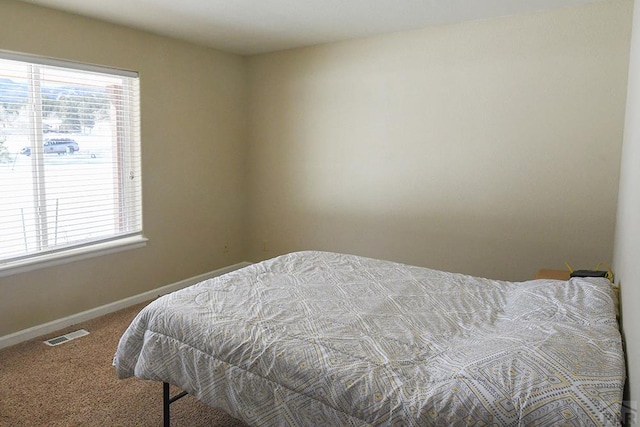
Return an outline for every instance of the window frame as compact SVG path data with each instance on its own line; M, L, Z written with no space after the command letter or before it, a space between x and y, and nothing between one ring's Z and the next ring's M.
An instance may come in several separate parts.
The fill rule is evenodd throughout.
M143 234L142 170L141 159L131 162L131 156L118 153L118 168L127 167L131 174L136 173L139 179L138 188L135 192L136 196L136 217L131 219L136 224L135 231L86 241L81 241L59 248L41 250L12 258L0 259L0 277L12 275L52 266L110 254L117 252L144 247L148 240ZM23 62L35 65L59 67L75 71L81 71L94 72L139 80L138 72L110 67L20 53L0 49L0 59ZM128 143L124 145L127 150L137 150L139 157L141 153L141 133L140 126L134 123L135 117L139 118L140 110L140 90L139 81L135 83L136 89L133 95L137 97L135 104L137 110L134 115L129 109L125 109L125 120L127 124L122 130L128 139L131 132L138 132L134 144L138 144L134 148ZM42 132L36 132L43 126L42 117L35 117L33 122L34 126L32 130L38 135L35 139L42 138ZM125 194L131 194L129 186L133 185L126 179L119 179L120 193ZM127 216L119 218L130 221ZM123 95L129 95L130 91L125 91ZM126 99L127 105L133 105ZM40 99L34 104L40 104ZM39 142L36 146L42 146Z

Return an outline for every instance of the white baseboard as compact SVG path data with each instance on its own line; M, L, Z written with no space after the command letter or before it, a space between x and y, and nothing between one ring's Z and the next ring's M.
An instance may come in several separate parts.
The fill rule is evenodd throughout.
M219 276L252 264L248 262L242 262L193 277L168 285L92 309L46 323L25 329L11 334L0 337L0 349L14 345L88 320L129 307L136 304L153 299L160 295L166 294L186 287L207 279Z

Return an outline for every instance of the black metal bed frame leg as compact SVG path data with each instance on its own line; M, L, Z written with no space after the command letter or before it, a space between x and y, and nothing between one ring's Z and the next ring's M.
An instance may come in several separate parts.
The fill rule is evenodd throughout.
M166 382L163 382L163 423L164 427L170 427L170 404L180 399L188 394L186 391L183 391L177 395L173 397L170 396L170 384Z
M170 427L170 394L169 383L163 381L163 416L164 424L163 422L164 427Z

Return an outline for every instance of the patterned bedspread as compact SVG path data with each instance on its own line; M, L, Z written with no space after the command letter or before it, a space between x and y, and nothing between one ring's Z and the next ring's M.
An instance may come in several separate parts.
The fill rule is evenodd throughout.
M165 381L178 386L206 404L222 409L253 426L358 426L375 425L438 426L465 425L527 426L532 425L619 425L625 368L611 285L606 279L572 279L566 282L553 281L503 282L348 255L323 252L298 252L268 260L161 297L140 312L120 340L114 360L117 376Z

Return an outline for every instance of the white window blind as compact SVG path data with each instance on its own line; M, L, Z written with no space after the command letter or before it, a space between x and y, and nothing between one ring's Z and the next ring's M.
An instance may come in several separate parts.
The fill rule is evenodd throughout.
M98 245L142 236L142 224L140 158L139 84L137 73L0 52L0 269L45 259L54 255L59 258L67 253L78 253Z

